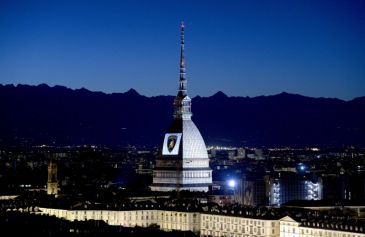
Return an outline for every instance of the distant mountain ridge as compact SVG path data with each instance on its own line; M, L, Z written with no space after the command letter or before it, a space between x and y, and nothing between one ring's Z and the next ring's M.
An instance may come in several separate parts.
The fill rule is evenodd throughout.
M108 94L101 92L93 92L83 88L74 90L61 86L48 87L45 83L37 86L21 85L0 85L0 144L34 144L76 145L85 144L108 145L158 145L162 140L162 136L172 119L173 106L172 105L174 96L162 96L148 97L141 95L133 89L123 93L116 93ZM252 97L229 97L220 91L209 97L195 96L192 101L193 118L208 145L275 146L347 146L351 145L365 147L365 97L359 97L349 101L331 98L313 98L284 92L277 95Z

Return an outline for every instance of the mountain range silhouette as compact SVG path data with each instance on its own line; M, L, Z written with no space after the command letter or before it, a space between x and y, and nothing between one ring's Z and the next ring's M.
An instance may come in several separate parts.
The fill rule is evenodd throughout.
M45 83L37 86L21 85L0 85L0 145L36 145L40 144L59 145L74 145L89 144L114 146L118 145L157 146L162 142L163 135L172 119L174 96L161 96L147 97L139 94L136 90L132 89L124 93L116 93L108 94L101 92L93 92L83 88L74 90L61 86L48 87ZM310 146L333 147L353 146L360 147L365 147L365 97L359 97L349 101L345 101L334 98L313 98L295 94L283 93L270 96L246 97L231 97L220 91L209 97L203 97L197 96L192 99L192 118L203 136L207 145L217 145L271 147L283 146L300 147Z

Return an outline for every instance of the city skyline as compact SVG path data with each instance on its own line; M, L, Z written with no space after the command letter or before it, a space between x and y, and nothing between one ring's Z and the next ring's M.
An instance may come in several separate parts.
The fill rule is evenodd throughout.
M4 36L0 40L0 84L27 84L34 85L45 83L51 86L60 85L75 89L83 87L92 91L102 91L108 93L128 91L131 87L146 96L173 95L177 88L178 56L175 51L179 50L178 38L180 21L184 20L187 32L186 47L188 88L191 96L209 96L220 90L230 96L250 96L271 95L285 92L314 97L332 97L348 100L364 95L365 87L365 3L360 1L282 2L243 2L203 1L196 3L189 1L166 2L162 1L119 1L65 1L59 2L37 1L1 1L0 6L0 29Z

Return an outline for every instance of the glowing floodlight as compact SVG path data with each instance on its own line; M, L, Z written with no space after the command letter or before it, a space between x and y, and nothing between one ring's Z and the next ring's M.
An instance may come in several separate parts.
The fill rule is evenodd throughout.
M236 185L236 181L232 179L233 180L229 180L228 182L228 186L232 188L234 188Z

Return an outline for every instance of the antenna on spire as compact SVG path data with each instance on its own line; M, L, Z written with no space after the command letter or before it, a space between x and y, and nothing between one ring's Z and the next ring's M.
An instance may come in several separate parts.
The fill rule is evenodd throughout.
M184 50L184 31L185 25L184 27L184 23L182 20L181 25L181 47L180 64L180 73L185 73L185 67ZM186 76L184 75L179 75L184 77Z
M191 115L191 100L187 95L187 81L185 77L185 68L184 47L184 23L182 20L181 25L181 40L180 44L181 48L180 57L180 71L179 86L179 90L177 96L175 97L174 104L174 117L177 118L190 119Z

